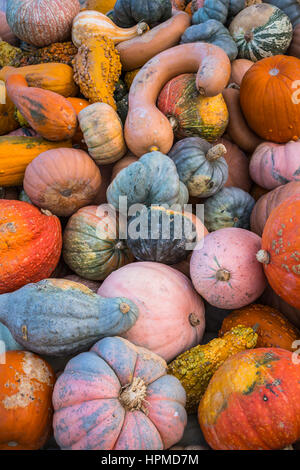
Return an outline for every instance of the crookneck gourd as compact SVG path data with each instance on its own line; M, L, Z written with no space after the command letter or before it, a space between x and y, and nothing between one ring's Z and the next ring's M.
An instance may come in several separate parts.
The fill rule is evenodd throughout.
M182 206L188 202L188 192L186 187L180 180L174 162L167 156L157 151L153 151L142 156L138 161L131 164L119 172L108 188L107 193L107 201L117 209L122 210L119 206L119 198L123 196L127 196L127 201L128 207L137 203L149 206L152 204L159 205L169 204L169 206L176 205Z
M92 38L87 40L79 47L78 52L73 61L74 75L75 82L79 85L81 93L92 103L97 102L104 102L111 105L116 110L116 105L113 97L115 86L119 79L121 72L121 65L119 55L115 48L112 40L104 36L100 38Z
M138 317L138 308L133 302L125 298L104 298L94 293L84 285L64 279L46 279L34 284L29 284L14 292L0 296L0 321L8 327L15 340L27 350L33 351L39 354L58 356L64 356L86 350L102 337L119 335L125 332L134 325Z
M190 196L205 198L211 196L219 191L224 185L228 178L228 166L224 158L227 150L223 144L212 145L203 139L196 137L190 137L177 142L169 153L170 158L172 159L176 166L180 180L187 186Z
M199 345L185 352L179 356L172 362L168 365L168 372L178 378L185 389L187 396L186 410L190 413L195 412L212 376L227 358L242 350L255 348L258 336L252 328L242 326L238 325L225 334L222 338L218 338L211 340L207 345Z

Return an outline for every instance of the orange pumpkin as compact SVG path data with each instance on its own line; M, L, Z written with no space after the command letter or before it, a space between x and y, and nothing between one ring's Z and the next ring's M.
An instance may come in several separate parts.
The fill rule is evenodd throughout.
M0 93L3 94L3 102L1 99L0 106L0 135L5 135L12 131L16 130L19 126L18 122L16 121L14 113L15 109L13 102L9 98L8 99L4 81L0 81Z
M300 332L276 309L268 306L257 304L253 304L234 311L229 314L223 321L222 327L219 332L219 336L222 336L232 328L241 325L249 327L253 327L256 326L256 332L258 335L258 339L256 347L275 347L293 351L296 349L292 347L293 341L300 339Z
M9 97L14 103L22 115L34 130L40 135L46 139L52 141L61 141L67 139L71 139L75 134L77 127L77 120L76 113L72 105L62 96L50 91L28 86L25 78L21 75L11 75L7 78L6 83L7 92Z
M75 111L77 116L81 110L87 107L90 103L86 100L82 98L72 97L66 99L69 101L73 107ZM75 134L72 139L72 142L76 144L80 145L81 148L87 149L87 147L85 143L84 142L83 134L80 128L79 124L78 124L76 133Z
M5 355L5 361L0 362L0 450L37 450L41 448L50 436L52 425L52 395L55 378L51 366L44 360L38 356L30 352L22 351L8 351Z
M291 140L298 140L300 136L300 113L299 100L300 59L282 55L279 55L263 59L254 64L245 74L240 87L240 102L243 113L251 129L259 135L262 139L278 143L285 143Z
M283 202L272 211L266 223L262 237L262 248L257 254L257 260L263 263L265 273L270 284L274 291L284 300L293 307L300 308L300 204L300 194L296 194Z
M56 267L60 257L62 245L62 238L61 227L59 219L47 211L42 213L35 207L31 204L25 202L1 199L0 204L0 293L1 294L13 291L31 282L37 282L50 276Z

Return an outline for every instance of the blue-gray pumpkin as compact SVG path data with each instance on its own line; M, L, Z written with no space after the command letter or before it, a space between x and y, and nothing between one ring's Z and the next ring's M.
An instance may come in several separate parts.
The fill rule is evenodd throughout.
M15 340L27 350L41 354L56 356L62 356L72 354L89 349L96 341L103 337L121 335L131 328L136 322L139 312L137 306L131 301L124 298L103 298L93 292L84 285L63 279L46 279L34 284L29 284L14 292L0 295L0 320L9 330Z
M229 0L205 0L203 6L194 13L192 17L192 24L199 24L204 22L210 19L214 19L224 24L226 21L228 13Z
M113 12L113 21L119 26L125 28L133 26L140 21L144 21L151 27L152 27L169 19L172 13L172 7L171 0L117 0Z
M153 151L142 156L138 161L131 164L119 172L110 185L107 190L107 201L117 209L122 211L122 207L119 207L119 197L127 197L127 207L129 208L134 204L142 204L146 206L157 205L169 205L167 206L177 205L182 206L188 202L188 191L184 184L180 181L175 164L169 157L157 151Z
M174 145L169 154L176 166L180 178L187 187L190 196L202 198L207 198L218 192L225 184L228 178L228 166L224 157L226 153L226 147L222 144L213 145L198 137L192 137L181 140Z
M238 48L238 57L251 60L254 62L264 58L285 53L291 43L293 32L292 24L289 18L283 11L272 5L262 3L254 5L248 7L243 10L234 18L229 27L229 31L236 43Z
M22 346L15 341L9 330L4 324L0 323L0 356L3 351L18 350L22 350L23 348ZM4 349L3 347L4 344Z
M239 188L233 187L224 187L216 194L205 201L204 206L204 223L209 232L228 227L234 227L246 229L250 229L250 218L255 202L254 198L248 193Z
M189 27L184 33L181 38L181 43L187 43L196 42L200 41L213 44L223 49L226 53L231 61L237 57L238 53L237 45L230 34L227 28L220 22L216 20L211 19L203 23Z

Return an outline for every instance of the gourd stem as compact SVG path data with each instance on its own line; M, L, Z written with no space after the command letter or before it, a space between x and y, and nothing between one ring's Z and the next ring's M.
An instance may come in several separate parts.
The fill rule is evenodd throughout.
M171 116L168 118L173 130L174 130L178 127L178 123L177 119L173 116Z
M270 262L270 257L269 253L265 250L259 250L257 254L256 255L256 259L261 263L265 264L269 264Z
M121 306L119 307L121 312L124 314L128 313L130 311L130 307L127 303L123 302L119 305Z
M216 279L219 281L223 281L225 282L229 281L231 276L230 272L225 269L219 269L216 273Z
M191 325L192 326L194 327L200 324L200 319L197 317L195 313L191 313L189 316L189 321Z
M214 161L224 156L227 152L226 147L222 144L218 144L210 148L206 154L206 159L209 161Z
M140 35L141 35L149 30L149 26L143 21L142 21L138 23L137 28L137 34Z
M131 383L123 388L119 398L122 406L128 411L140 410L147 414L147 410L144 404L145 399L147 392L147 387L145 383L142 379L138 377L134 377Z

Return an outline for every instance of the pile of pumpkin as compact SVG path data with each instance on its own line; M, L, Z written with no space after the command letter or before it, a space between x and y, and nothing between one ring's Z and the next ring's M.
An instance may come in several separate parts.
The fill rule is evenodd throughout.
M300 6L298 0L148 0L0 0L0 352L0 449L39 449L46 448L111 450L212 449L244 450L296 448L300 437L300 364L298 350L300 335L300 46ZM156 220L157 238L136 231L142 214L146 221ZM204 205L204 216L182 210L186 203ZM126 198L127 208L142 203L141 212L129 214L121 202ZM168 240L161 235L166 217L172 227ZM191 229L176 237L175 223Z

